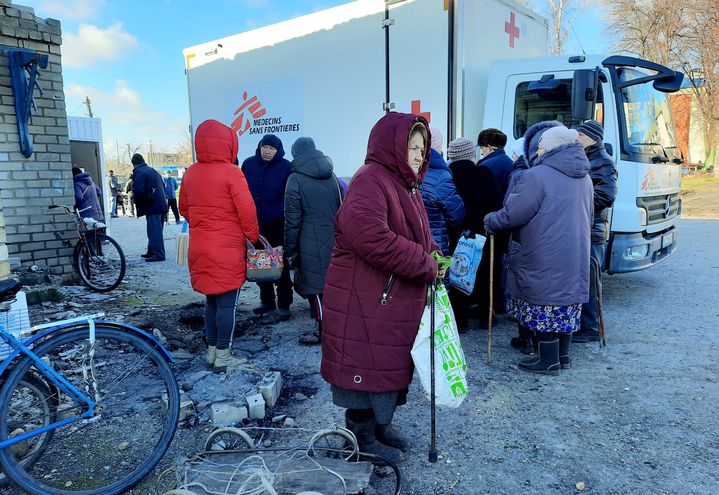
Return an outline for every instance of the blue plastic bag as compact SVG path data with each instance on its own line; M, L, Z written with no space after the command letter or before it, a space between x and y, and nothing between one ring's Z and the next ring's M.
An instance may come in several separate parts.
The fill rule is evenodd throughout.
M478 268L482 257L482 252L486 239L483 235L466 233L461 236L459 240L453 256L454 261L450 269L449 279L451 285L465 294L469 295L473 292Z

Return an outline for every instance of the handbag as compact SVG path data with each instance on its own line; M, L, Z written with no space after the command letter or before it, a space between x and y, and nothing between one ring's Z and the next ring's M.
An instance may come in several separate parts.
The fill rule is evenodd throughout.
M176 243L176 258L175 260L178 265L183 266L188 265L189 238L188 227L188 222L184 221L182 226L181 233L178 235Z
M430 351L431 345L430 336L433 329L435 337L434 359L435 393L435 404L440 407L458 408L468 393L468 384L466 374L467 366L456 325L447 290L441 282L436 288L435 303L433 308L430 304L431 297L428 297L411 354L426 397L431 400L431 360ZM432 311L435 311L435 328L431 328Z
M486 238L479 234L471 234L467 232L462 234L459 240L453 256L454 261L449 270L449 284L467 295L473 294L477 271L482 257L482 253Z
M249 240L246 240L247 247L246 258L246 280L254 282L273 282L279 280L284 266L282 246L272 247L269 243L263 236L258 237L265 249L256 249Z

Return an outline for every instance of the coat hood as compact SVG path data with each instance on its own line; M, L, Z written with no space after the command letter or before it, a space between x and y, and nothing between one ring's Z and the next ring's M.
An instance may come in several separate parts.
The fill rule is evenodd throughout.
M262 164L265 163L261 155L261 147L264 145L268 145L276 149L277 151L275 155L271 161L266 163L271 164L276 163L282 160L285 155L285 153L282 142L280 138L273 134L265 134L262 138L258 144L256 149L255 156L258 162Z
M236 133L230 128L218 121L214 120L206 120L198 126L195 136L195 146L197 162L209 162L234 163L237 158L238 148L238 141Z
M83 172L83 173L73 176L73 181L77 184L88 186L94 185L94 183L89 173Z
M524 157L529 167L534 167L539 143L542 134L552 127L564 125L557 121L544 121L533 125L526 132L524 136Z
M434 169L449 170L449 167L446 162L438 151L433 148L432 147L430 156L429 167L430 169Z
M534 167L541 165L545 165L555 169L567 176L574 178L580 178L586 176L589 172L590 165L583 148L579 141L568 144L563 144L547 152L535 160Z
M429 142L431 138L427 121L423 117L409 114L391 112L382 117L371 130L368 143L366 162L376 163L386 168L394 175L398 177L410 187L415 187L423 180L426 174L430 157L430 143L425 143L425 161L418 175L415 175L407 162L408 158L408 143L410 131L416 123L420 123L426 127Z
M333 166L331 160L322 152L318 150L314 150L300 155L291 162L291 171L296 172L311 177L319 179L327 179L333 176Z

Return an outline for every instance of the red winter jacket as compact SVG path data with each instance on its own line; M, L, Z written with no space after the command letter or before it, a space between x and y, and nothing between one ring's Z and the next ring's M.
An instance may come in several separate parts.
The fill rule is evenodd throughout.
M432 238L425 209L417 186L426 173L430 147L426 146L425 162L418 179L407 164L409 132L415 122L427 123L420 117L406 114L390 113L378 121L371 131L365 164L353 177L345 200L335 220L335 243L324 289L321 374L327 382L348 390L379 392L402 390L409 385L414 370L410 352L417 333L426 298L427 285L436 277L438 266L429 253L437 247Z
M192 285L195 290L206 295L222 294L241 287L246 279L245 255L247 238L253 243L258 240L259 231L254 203L244 176L239 167L233 164L238 152L238 138L230 128L215 120L206 120L196 130L195 147L198 161L189 168L183 178L180 191L179 208L182 214L189 223L190 242L189 247L189 267Z

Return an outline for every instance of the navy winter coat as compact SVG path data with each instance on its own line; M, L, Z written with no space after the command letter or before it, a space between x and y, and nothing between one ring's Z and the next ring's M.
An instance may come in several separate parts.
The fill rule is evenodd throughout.
M429 164L429 168L426 176L420 187L425 208L429 219L430 227L433 237L444 255L450 255L449 229L458 230L461 226L465 217L465 209L463 201L458 194L449 168L443 158L436 150L432 149Z
M83 173L73 176L75 205L83 218L92 218L98 221L104 221L104 215L100 204L101 190L93 181L89 173Z
M530 156L530 167L507 199L506 204L500 211L487 215L484 221L489 232L518 229L518 241L512 240L509 247L509 264L506 287L508 293L531 304L563 306L587 302L589 298L590 229L592 221L592 185L589 176L589 163L579 142L563 145L549 151L537 158L536 151L540 131L554 124L541 122L530 128L525 136L525 156Z
M501 191L502 197L506 194L509 184L509 179L514 168L512 159L508 156L506 154L504 149L497 149L478 162L478 165L485 166L491 170L496 179Z
M266 236L283 236L284 224L284 200L286 184L291 172L291 165L289 161L283 158L285 154L281 141L275 137L275 141L269 144L278 150L270 162L263 161L261 157L261 146L267 135L258 145L254 156L247 158L243 163L241 167L246 179L257 210L257 215L261 235Z
M303 297L323 293L326 275L332 252L334 241L334 221L341 202L341 188L333 172L331 161L319 149L302 154L292 161L292 173L287 182L285 200L285 232L284 253L289 258L294 258L295 271L294 290Z
M133 198L136 205L137 216L141 217L145 215L158 214L164 214L168 207L163 179L158 172L143 162L135 167L132 174L132 184Z
M591 234L591 240L593 244L601 244L607 242L609 231L609 213L617 194L617 180L618 172L611 157L606 152L603 142L599 142L585 149L586 154L590 164L590 176L592 180L594 189L594 219Z

